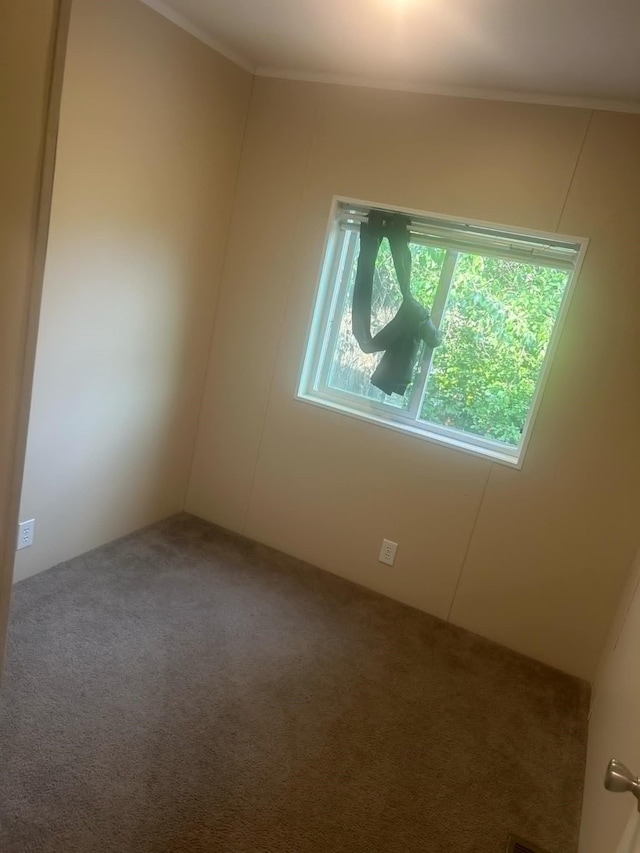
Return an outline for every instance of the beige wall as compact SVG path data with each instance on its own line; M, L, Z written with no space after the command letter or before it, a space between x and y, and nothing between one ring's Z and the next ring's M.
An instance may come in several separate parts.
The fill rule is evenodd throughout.
M61 117L61 126L21 515L36 518L36 546L17 555L16 578L25 576L182 509L186 487L225 241L252 77L136 0L74 0Z
M610 759L615 758L628 764L634 773L640 773L640 684L638 658L640 646L640 553L633 568L630 573L602 655L593 690L580 843L580 853L610 853L615 850L621 853L631 853L631 848L619 844L628 824L640 826L637 804L630 795L612 795L603 788L604 772Z
M4 0L0 5L0 185L0 665L1 669L11 584L20 480L33 356L34 336L28 333L36 318L41 276L39 259L43 256L46 239L46 225L52 175L51 160L53 145L46 145L46 132L54 142L57 113L57 89L53 84L54 46L61 5L51 0ZM62 59L65 27L63 19L60 27L59 54Z
M640 236L635 208L640 189L640 119L636 116L259 79L255 81L237 186L236 177L252 78L135 0L76 0L72 22L22 513L37 520L37 544L17 557L16 576L21 578L172 512L185 508L583 677L591 676L636 538L640 460L636 447L640 403L637 377L640 308L633 249ZM589 237L591 242L524 465L521 472L294 400L332 194ZM383 535L401 543L395 568L384 568L376 559ZM192 457L214 312L216 317L195 452ZM233 211L220 298L216 300L232 201Z
M634 248L639 242L640 117L539 106L456 99L259 79L254 88L187 504L190 511L440 616L579 676L591 677L624 574L637 544L635 524L640 502L637 438L640 410L638 374L640 301ZM294 400L332 194L590 237L591 242L522 471L514 470ZM400 542L397 563L391 570L376 562L382 537Z

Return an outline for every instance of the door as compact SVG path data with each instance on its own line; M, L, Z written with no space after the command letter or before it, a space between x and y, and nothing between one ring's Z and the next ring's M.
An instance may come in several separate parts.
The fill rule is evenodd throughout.
M636 799L629 793L611 793L604 788L604 776L609 760L614 758L625 763L635 775L640 775L640 552L628 578L605 648L594 685L589 731L589 740L579 853L640 853L640 815Z
M0 138L0 668L1 672L15 549L17 516L37 318L52 180L59 93L70 0L3 0L0 4L0 115L2 123Z

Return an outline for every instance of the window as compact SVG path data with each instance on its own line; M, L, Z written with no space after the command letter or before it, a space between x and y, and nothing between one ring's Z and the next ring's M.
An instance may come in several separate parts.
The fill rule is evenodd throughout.
M430 312L433 323L441 330L442 343L432 350L423 343L405 395L383 393L369 381L383 353L363 353L351 331L351 308L359 250L359 230L373 206L338 199L333 204L328 241L299 390L298 398L513 465L521 464L540 393L578 263L586 247L586 241L410 212L409 236L412 259L411 289L415 298ZM374 274L371 325L372 336L393 318L402 300L387 239L382 241Z

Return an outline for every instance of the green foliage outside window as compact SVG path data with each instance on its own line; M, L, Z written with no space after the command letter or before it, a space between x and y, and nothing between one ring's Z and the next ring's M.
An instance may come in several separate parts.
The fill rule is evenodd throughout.
M568 272L516 261L461 252L458 257L442 324L443 344L434 351L425 397L420 416L423 420L517 446L527 417L546 351L568 279ZM355 268L354 264L342 318L330 383L334 387L406 408L411 392L410 386L404 399L388 397L370 385L369 379L380 356L361 353L350 331L350 308ZM379 253L374 288L372 330L373 334L393 317L401 301L388 243L384 241ZM412 244L412 292L427 308L431 309L446 254L444 249Z

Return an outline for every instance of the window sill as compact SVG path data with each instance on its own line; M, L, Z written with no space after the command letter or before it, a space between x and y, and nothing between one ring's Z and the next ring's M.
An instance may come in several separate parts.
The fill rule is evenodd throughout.
M295 397L298 401L345 415L352 418L370 423L424 440L513 468L521 469L524 453L524 448L515 449L511 452L498 446L482 446L468 441L451 431L442 428L442 432L430 429L428 423L421 427L413 426L408 423L381 416L372 411L366 411L337 401L324 399L319 396L301 392Z

